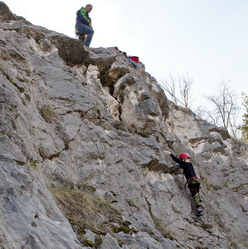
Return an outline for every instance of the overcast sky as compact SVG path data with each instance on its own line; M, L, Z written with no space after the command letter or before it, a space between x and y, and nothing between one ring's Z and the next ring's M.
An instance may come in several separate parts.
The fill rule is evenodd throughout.
M203 101L202 94L211 94L222 81L230 81L230 86L239 94L243 91L248 94L248 19L248 0L138 0L92 0L88 2L75 0L67 1L59 1L45 0L41 1L27 0L5 0L11 11L18 15L22 16L35 25L39 25L75 38L74 30L75 20L75 11L89 3L93 4L93 9L90 14L95 32L91 45L93 47L107 47L116 46L129 55L139 56L141 62L145 64L146 71L156 78L158 82L170 75L186 75L193 79L193 91L198 102Z

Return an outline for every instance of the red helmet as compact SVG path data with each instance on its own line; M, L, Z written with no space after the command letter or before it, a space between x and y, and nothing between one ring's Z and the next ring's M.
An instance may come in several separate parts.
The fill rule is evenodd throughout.
M190 158L190 157L187 153L183 153L179 155L179 159Z

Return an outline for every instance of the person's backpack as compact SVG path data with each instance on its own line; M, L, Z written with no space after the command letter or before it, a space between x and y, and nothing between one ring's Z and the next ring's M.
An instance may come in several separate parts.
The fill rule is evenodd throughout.
M83 22L83 18L81 12L81 10L83 7L76 12L76 16L77 20L80 20L80 22Z

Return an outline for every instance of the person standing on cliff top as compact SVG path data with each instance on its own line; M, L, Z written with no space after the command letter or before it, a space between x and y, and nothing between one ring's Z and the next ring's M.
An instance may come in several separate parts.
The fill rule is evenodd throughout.
M201 196L199 192L200 190L200 180L198 176L197 177L193 166L191 162L190 164L190 157L187 153L183 153L179 155L179 159L175 156L169 151L164 151L169 154L174 161L178 164L179 164L179 167L183 169L184 174L187 181L188 187L193 198L194 204L196 207L197 211L196 215L199 216L203 215L203 212L204 206L202 203Z
M84 7L77 11L76 16L77 14L75 29L75 33L84 44L85 46L89 47L94 34L94 31L92 25L91 18L89 17L89 13L91 12L93 7L91 4L87 4L84 9Z

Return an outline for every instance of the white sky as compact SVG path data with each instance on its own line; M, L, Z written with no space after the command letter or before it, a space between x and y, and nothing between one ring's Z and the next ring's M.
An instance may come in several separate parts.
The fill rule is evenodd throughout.
M95 32L91 45L93 47L107 47L116 46L129 55L139 56L141 62L145 64L146 70L159 81L166 78L169 74L176 75L187 75L193 79L193 91L199 104L203 99L201 94L211 94L222 81L231 81L230 85L239 94L243 91L248 94L248 35L247 31L248 21L248 0L145 0L90 0L86 2L77 0L61 1L45 0L41 1L27 0L5 0L11 11L18 16L22 16L35 25L39 25L52 30L74 37L75 12L88 3L93 4L93 9L90 14Z

